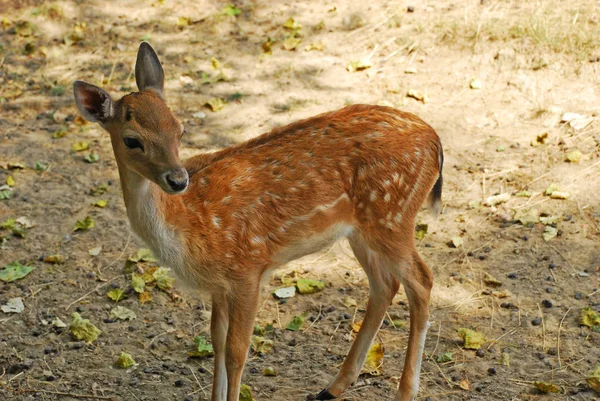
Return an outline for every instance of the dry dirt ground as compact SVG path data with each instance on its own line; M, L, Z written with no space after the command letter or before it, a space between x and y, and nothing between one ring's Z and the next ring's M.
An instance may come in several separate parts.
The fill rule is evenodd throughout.
M24 216L35 226L24 230L25 239L1 229L0 267L15 261L36 267L25 279L0 284L0 304L21 296L26 307L21 314L0 314L0 398L10 400L67 400L78 398L130 400L209 400L213 359L188 359L194 335L208 335L209 303L190 291L152 291L153 300L142 305L134 292L118 303L138 314L133 321L111 321L109 311L116 305L105 293L117 287L129 289L130 278L122 273L125 260L142 245L130 236L109 138L97 125L83 125L72 102L71 85L76 78L103 86L118 97L135 88L132 69L139 41L150 40L165 66L167 101L189 131L183 140L183 156L210 151L251 138L274 127L351 103L387 104L417 114L434 127L442 138L446 154L443 214L435 221L424 211L420 219L429 227L418 248L436 276L431 305L432 325L426 342L419 400L469 400L598 399L584 379L600 358L600 334L580 325L580 312L585 306L600 311L600 203L600 121L600 5L595 0L559 1L339 1L235 2L236 9L215 1L176 2L171 0L81 1L0 1L0 184L14 180L10 199L0 200L0 221ZM274 348L264 356L251 353L243 379L257 400L301 400L323 388L334 375L353 339L352 323L361 321L368 293L367 280L344 243L286 266L286 274L326 281L325 290L279 302L269 293L281 285L281 274L267 282L257 324L273 323ZM406 298L401 289L377 338L386 349L380 376L362 375L342 398L349 400L392 399L400 377L408 330L390 322L408 319ZM50 323L55 316L68 324L75 310L103 330L98 340L88 346ZM486 336L482 351L465 350L456 330L471 328ZM131 354L138 364L125 370L112 366L122 350ZM308 318L300 332L284 330L292 317L306 312ZM100 159L93 164L85 161L91 150L74 152L72 145L85 140ZM537 380L556 384L560 393L542 394L533 385ZM566 200L543 195L552 182L570 195ZM96 222L90 230L73 232L75 222L90 215ZM204 104L216 98L226 101L223 108L214 112ZM347 65L358 60L371 68L350 72ZM486 199L503 193L505 202L490 207ZM583 114L572 124L561 120L566 112ZM44 256L62 254L62 264L45 263ZM426 103L407 96L410 89L427 95ZM488 273L501 282L496 289L487 285ZM267 366L275 367L277 377L262 376ZM90 190L106 184L106 193L94 196ZM105 208L90 206L101 198L109 201ZM437 362L440 355L450 352L453 360ZM102 247L98 256L90 256L89 249ZM358 306L346 306L349 296ZM545 242L543 234L558 236Z

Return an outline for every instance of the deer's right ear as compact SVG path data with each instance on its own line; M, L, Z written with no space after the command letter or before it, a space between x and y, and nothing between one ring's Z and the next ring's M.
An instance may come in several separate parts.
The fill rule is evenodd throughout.
M75 81L73 87L75 100L77 107L84 118L91 122L105 123L114 115L112 99L109 94L104 90L94 85L81 81Z

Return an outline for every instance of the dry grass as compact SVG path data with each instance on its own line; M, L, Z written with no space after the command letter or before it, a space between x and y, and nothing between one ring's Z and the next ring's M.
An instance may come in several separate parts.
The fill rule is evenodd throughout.
M600 6L596 1L583 0L570 2L568 6L556 0L543 0L530 2L495 2L487 6L474 6L470 4L452 12L453 18L445 18L435 25L441 33L440 40L446 43L455 43L469 47L476 51L485 43L486 47L492 42L505 42L513 44L517 50L526 51L551 52L585 58L598 55L600 51Z

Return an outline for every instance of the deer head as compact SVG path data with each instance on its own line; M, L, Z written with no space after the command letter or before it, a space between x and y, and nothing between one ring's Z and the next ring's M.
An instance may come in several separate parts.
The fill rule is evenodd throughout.
M147 42L142 42L139 47L135 68L136 81L139 91L131 93L116 101L102 88L82 81L75 81L74 86L74 94L77 107L84 118L91 122L97 122L110 133L113 149L119 168L143 177L159 185L165 193L176 194L184 192L189 184L189 177L180 160L178 150L181 137L184 131L183 127L166 105L164 98L164 72L156 53Z

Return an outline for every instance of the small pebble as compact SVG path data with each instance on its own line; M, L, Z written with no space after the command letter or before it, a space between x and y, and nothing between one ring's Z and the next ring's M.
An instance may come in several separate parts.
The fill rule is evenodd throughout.
M492 367L488 368L488 374L491 375L495 375L497 372L496 368Z
M204 367L200 367L198 370L199 372L203 374L207 373L207 371Z
M582 292L578 291L579 292L576 292L574 296L576 300L580 300L584 298L584 294Z
M553 347L551 348L549 348L547 352L550 355L557 355L558 351L557 352L557 348Z
M529 240L529 236L528 235L524 235L523 238L524 241L528 241Z
M484 357L485 355L485 350L481 348L476 351L476 356L479 357Z
M408 6L407 8L407 12L409 13L413 13L415 10L413 6Z
M297 345L297 341L294 337L293 339L291 339L288 343L289 346L295 346Z
M517 278L517 274L515 273L510 273L506 276L510 279L515 279Z
M330 313L336 310L335 306L332 305L328 307L325 311L326 313Z
M541 303L543 304L541 305L547 308L552 308L553 306L553 305L552 301L548 300L543 300Z
M181 379L179 379L174 382L175 387L184 387L185 385L185 381Z
M543 320L539 317L537 317L531 321L531 323L533 326L537 326L541 325L542 321Z
M482 261L486 259L486 256L484 255L479 255L479 260L483 260Z
M84 308L82 306L78 306L75 308L76 312L79 312L80 313L84 311Z
M550 269L554 269L558 266L554 263L550 263L549 266Z
M257 374L259 372L257 368L256 367L252 367L250 370L250 373L255 374Z
M279 302L280 305L283 305L287 303L287 299L280 299Z
M306 400L311 401L315 400L316 398L316 396L315 395L311 393L312 394L308 394L306 397Z
M551 287L547 287L546 290L547 293L551 293L553 292L553 288Z

